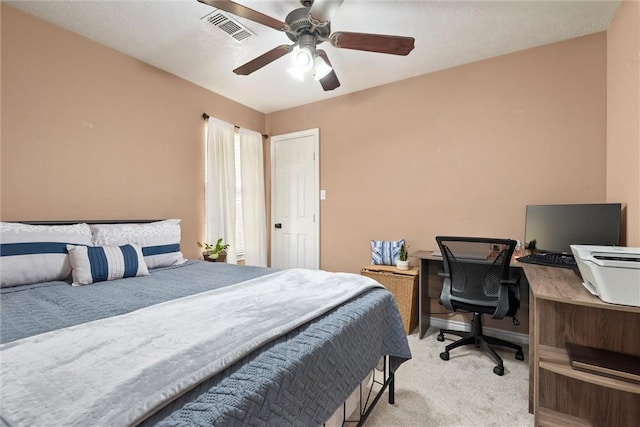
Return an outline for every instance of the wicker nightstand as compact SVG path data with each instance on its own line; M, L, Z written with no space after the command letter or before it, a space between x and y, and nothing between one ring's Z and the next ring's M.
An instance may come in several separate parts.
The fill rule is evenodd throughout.
M400 312L406 334L410 334L416 327L418 323L418 289L419 269L399 270L395 266L374 265L363 267L361 274L374 279L380 283L393 294Z

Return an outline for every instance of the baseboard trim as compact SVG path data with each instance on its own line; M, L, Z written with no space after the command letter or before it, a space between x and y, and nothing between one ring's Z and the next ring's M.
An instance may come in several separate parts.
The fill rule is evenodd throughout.
M519 333L493 328L485 327L483 326L484 331L488 332L492 336L513 342L522 345L529 345L529 338L528 334ZM430 326L440 329L452 329L470 331L470 325L464 322L439 318L435 317L430 317Z

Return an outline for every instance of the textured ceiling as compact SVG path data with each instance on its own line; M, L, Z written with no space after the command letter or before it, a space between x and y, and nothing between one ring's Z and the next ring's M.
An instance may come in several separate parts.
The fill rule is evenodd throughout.
M113 1L37 1L25 0L6 2L17 8L134 57L264 113L268 113L516 51L606 30L614 16L621 1L586 1L574 0L552 1L495 1L345 0L331 20L331 31L349 31L411 36L415 38L415 48L407 57L334 48L327 43L320 45L327 53L341 83L341 87L326 93L315 80L297 81L286 72L291 63L288 55L247 76L235 75L232 70L278 45L291 43L284 33L241 18L236 19L256 35L240 44L221 30L200 20L214 9L195 0ZM283 21L290 11L300 6L299 0L261 1L236 0L241 4Z

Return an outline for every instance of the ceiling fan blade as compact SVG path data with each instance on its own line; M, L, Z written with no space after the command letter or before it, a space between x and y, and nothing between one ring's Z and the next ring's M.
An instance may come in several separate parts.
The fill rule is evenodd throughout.
M312 5L309 12L308 17L309 21L313 24L317 26L324 26L328 24L336 10L340 7L344 0L315 0Z
M334 47L358 50L399 55L407 56L413 50L415 39L410 37L397 36L374 34L347 32L336 32L330 36L330 42Z
M320 83L324 90L325 91L329 91L335 89L341 85L334 70L324 50L317 50L317 54L325 61L327 65L331 66L332 70L325 76L319 80Z
M249 62L233 70L234 73L240 75L248 75L285 55L293 50L293 46L287 45L280 45L273 49L268 51Z
M281 21L237 3L229 0L197 0L200 2L240 17L248 19L280 31L285 31L288 29L288 25Z

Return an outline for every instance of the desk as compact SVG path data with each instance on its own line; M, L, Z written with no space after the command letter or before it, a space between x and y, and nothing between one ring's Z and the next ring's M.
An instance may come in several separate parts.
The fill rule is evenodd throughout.
M574 270L525 264L521 264L530 286L530 343L529 350L530 372L530 412L534 412L535 426L558 425L640 426L640 384L575 370L571 368L565 347L567 342L640 356L640 308L606 303L591 294L583 287L581 278Z
M420 264L419 287L419 307L418 316L419 338L423 337L429 327L431 316L451 319L450 314L440 315L436 314L446 311L438 302L443 284L443 278L437 274L443 270L443 264L442 257L433 257L432 251L420 250L409 255L419 259ZM526 277L522 276L520 283L520 307L517 316L521 323L518 327L514 327L510 319L496 320L484 315L483 322L485 327L523 334L528 334L529 328L528 322L529 318L529 292ZM461 314L456 314L453 318L460 321L471 323ZM524 264L513 261L511 265L514 268L519 268Z
M606 377L572 369L565 347L567 342L640 356L640 307L623 306L606 303L591 294L583 287L581 277L574 270L514 262L510 266L523 270L521 286L529 287L523 295L521 287L521 307L519 311L524 319L523 307L528 312L529 354L530 379L529 384L529 412L534 413L535 426L609 426L640 427L640 384ZM420 258L419 297L419 335L421 339L429 326L429 319L442 287L442 279L437 273L443 270L442 258L432 256L430 251L417 251L410 256Z

